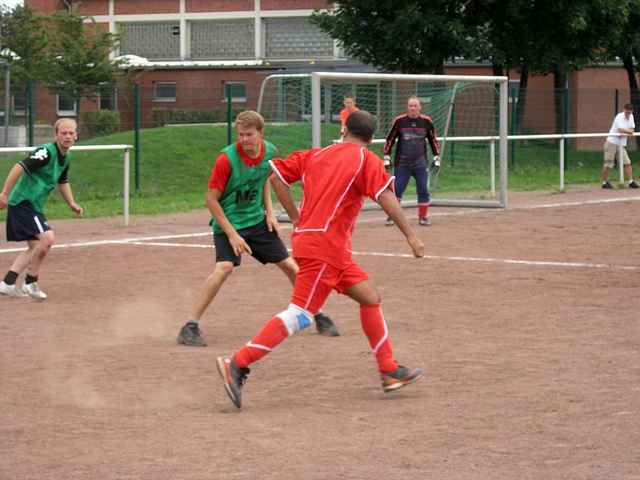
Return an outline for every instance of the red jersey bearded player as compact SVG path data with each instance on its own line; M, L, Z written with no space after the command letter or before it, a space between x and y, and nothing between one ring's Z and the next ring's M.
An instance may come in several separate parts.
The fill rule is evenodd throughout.
M348 296L360 304L361 325L375 355L385 393L417 381L423 374L422 369L399 366L393 356L387 326L382 313L379 294L368 278L368 274L354 262L351 255L351 238L356 218L363 204L363 198L368 197L378 202L403 233L415 257L424 257L424 245L412 230L393 192L393 178L385 171L382 159L367 149L375 130L375 121L369 112L357 111L348 117L344 142L324 148L295 152L284 160L277 159L270 162L275 175L271 175L271 182L279 199L295 226L292 238L293 254L300 268L295 280L294 291L288 308L274 316L253 339L229 358L217 357L218 370L224 381L226 392L236 407L241 408L241 393L251 364L258 361L288 337L310 325L313 320L313 314L319 310L333 289ZM303 201L299 212L289 191L289 186L296 181L303 181Z

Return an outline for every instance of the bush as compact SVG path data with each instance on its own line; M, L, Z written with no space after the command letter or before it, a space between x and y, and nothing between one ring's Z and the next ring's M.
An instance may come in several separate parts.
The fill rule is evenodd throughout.
M157 127L163 126L167 124L189 124L226 122L227 118L227 108L221 109L202 110L196 109L180 109L152 108L151 115L152 126ZM234 118L243 109L232 109L232 118Z
M107 135L118 131L120 126L120 116L118 112L107 110L100 110L98 111L82 113L82 126L84 131L89 136L96 136Z

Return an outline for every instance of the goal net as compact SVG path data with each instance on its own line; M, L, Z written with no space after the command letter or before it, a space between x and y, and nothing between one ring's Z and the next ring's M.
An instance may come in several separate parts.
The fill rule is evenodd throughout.
M315 72L311 74L286 75L282 74L268 76L262 84L258 108L267 123L267 137L273 140L284 155L296 149L327 145L340 140L340 125L339 114L346 96L352 97L359 109L366 110L376 116L377 128L371 148L381 156L384 140L395 117L406 111L408 97L415 96L421 101L422 113L432 117L440 145L442 166L438 174L431 173L430 188L433 205L484 207L507 207L507 77L341 73ZM403 197L408 205L415 204L415 187L412 181ZM427 146L428 158L432 158L431 150Z

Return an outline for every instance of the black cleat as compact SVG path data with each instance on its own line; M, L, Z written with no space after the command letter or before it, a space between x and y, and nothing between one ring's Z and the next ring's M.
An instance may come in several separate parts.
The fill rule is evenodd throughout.
M177 338L177 342L184 345L188 346L192 346L205 347L207 344L201 334L198 324L193 322L187 322L181 329Z
M629 182L628 187L632 189L636 189L640 188L640 185L634 180L633 180Z
M385 393L393 391L415 382L421 378L424 373L422 369L418 368L411 369L403 366L398 366L398 368L392 372L385 374L381 374L382 386Z
M217 369L223 380L226 392L235 407L239 408L240 410L242 401L241 397L243 385L246 383L247 376L250 372L250 368L242 368L238 367L234 359L223 357L217 357Z
M602 182L602 189L613 189L613 187L609 181L606 181Z
M341 336L337 328L329 316L319 312L314 317L316 328L318 333L324 336L333 337Z

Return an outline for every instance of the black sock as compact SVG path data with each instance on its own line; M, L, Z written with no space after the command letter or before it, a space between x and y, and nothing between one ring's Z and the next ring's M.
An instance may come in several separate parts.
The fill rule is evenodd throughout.
M13 285L15 284L19 274L15 272L10 270L6 275L4 279L4 282L8 285Z
M25 283L28 284L30 284L38 281L38 276L33 276L29 274L27 274L25 279Z

